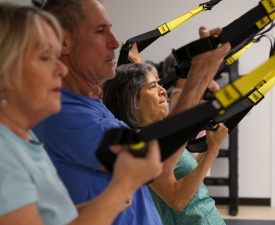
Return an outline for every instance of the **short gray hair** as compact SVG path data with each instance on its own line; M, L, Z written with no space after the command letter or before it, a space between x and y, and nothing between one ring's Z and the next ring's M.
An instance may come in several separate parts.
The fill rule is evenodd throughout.
M44 6L43 9L51 13L58 18L63 28L67 30L73 35L77 34L79 23L86 19L86 16L84 12L83 7L81 0L48 0Z
M146 82L148 74L153 70L152 66L146 62L142 64L124 64L116 68L116 76L112 79L105 82L103 89L103 102L108 109L112 112L117 119L121 120L127 124L130 128L134 129L140 126L143 121L141 116L138 110L138 106L140 101L140 93L142 88Z
M57 20L53 16L48 13L42 11L33 7L22 7L11 4L6 3L2 3L0 6L0 64L0 79L4 85L9 86L11 76L17 76L18 84L20 84L21 75L22 61L23 57L27 55L29 51L28 48L30 44L34 41L38 41L38 44L44 44L45 41L42 27L41 26L40 19L44 20L52 28L56 35L59 40L60 44L62 43L62 34L60 26Z

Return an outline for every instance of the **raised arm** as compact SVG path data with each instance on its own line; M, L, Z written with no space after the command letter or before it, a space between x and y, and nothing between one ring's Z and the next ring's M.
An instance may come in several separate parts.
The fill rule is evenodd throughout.
M189 72L185 85L174 107L170 112L168 116L176 114L191 108L199 104L206 89L209 85L213 79L222 61L224 56L230 49L230 44L226 43L219 48L214 50L203 53L197 56L192 59L192 65ZM166 160L164 161L163 170L161 177L167 177L171 175L175 167L184 148L186 147L186 142L182 147ZM199 32L201 39L210 35L219 35L222 30L218 28L208 31L205 27L200 27Z
M169 115L172 115L183 111L187 109L195 106L199 104L199 103L202 98L204 92L212 80L216 73L225 55L230 49L230 45L231 44L227 43L216 49L215 50L206 52L201 54L197 56L192 59L192 64L187 78L186 83L180 96L174 108ZM200 27L199 32L201 38L203 38L212 35L219 35L222 31L220 27L209 31L207 31L205 27Z
M193 197L201 185L210 166L213 162L217 156L219 151L220 146L227 136L228 134L228 130L223 124L219 124L219 130L215 132L211 131L207 131L207 139L209 147L203 158L200 161L198 165L194 170L184 177L177 181L174 174L165 179L158 179L151 183L150 186L156 193L160 197L173 209L179 212L183 210L183 209Z

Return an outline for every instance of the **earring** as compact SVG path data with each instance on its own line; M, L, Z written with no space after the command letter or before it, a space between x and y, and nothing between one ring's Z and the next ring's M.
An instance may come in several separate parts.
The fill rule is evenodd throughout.
M1 99L0 102L0 106L3 108L7 106L7 100L5 99L4 90L2 90L4 89L0 90Z

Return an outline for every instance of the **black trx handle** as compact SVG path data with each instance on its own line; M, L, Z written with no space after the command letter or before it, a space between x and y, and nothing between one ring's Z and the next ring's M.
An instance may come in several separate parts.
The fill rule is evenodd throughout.
M208 102L193 108L185 111L174 116L168 117L163 120L143 128L140 132L136 133L135 131L125 128L119 128L110 130L106 132L96 152L97 157L106 168L110 171L112 171L116 156L109 150L109 146L116 144L132 145L138 144L141 142L147 142L153 139L158 139L160 147L161 153L161 159L162 161L166 159L178 149L187 141L193 137L201 130L205 127L205 124L213 118L218 113L217 109L213 106L211 102ZM140 156L146 154L146 150L145 152L137 154ZM138 150L131 150L132 153L136 154ZM203 116L201 116L201 111L205 112ZM194 116L199 119L194 120Z
M175 28L192 17L203 11L210 10L217 4L222 0L211 0L211 1L204 3L200 4L198 8L192 10L188 13L181 16L167 23L165 23L161 25L157 28L153 30L134 37L127 40L123 45L121 49L117 65L120 66L118 65L129 63L128 59L128 55L131 48L131 44L135 42L137 43L137 46L139 53L151 44L161 36L162 36L168 33Z
M247 39L230 51L224 59L219 68L214 78L214 79L218 79L220 76L222 72L226 71L229 67L229 66L233 65L242 54L251 46L250 42L257 43L260 39L261 38L254 39L255 35L253 35ZM163 86L166 90L172 86L175 81L180 78L185 79L186 79L189 72L191 66L191 62L188 62L184 64L183 63L174 65L175 70L175 74L169 76L164 78L159 81L159 85ZM207 100L211 99L210 93L206 94L202 99Z

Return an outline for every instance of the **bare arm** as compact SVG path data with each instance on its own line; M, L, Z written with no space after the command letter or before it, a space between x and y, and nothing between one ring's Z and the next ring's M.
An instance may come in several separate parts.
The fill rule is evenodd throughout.
M183 209L193 197L199 188L205 177L209 168L217 156L219 151L220 146L228 134L228 129L224 125L220 124L220 128L216 133L212 132L212 133L208 132L209 148L200 161L197 167L186 176L177 181L174 174L165 179L158 179L151 183L150 186L172 209L179 212L183 210Z
M199 153L195 158L198 163L200 163L200 162L205 155L207 153L203 152L205 153Z

